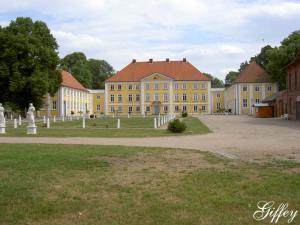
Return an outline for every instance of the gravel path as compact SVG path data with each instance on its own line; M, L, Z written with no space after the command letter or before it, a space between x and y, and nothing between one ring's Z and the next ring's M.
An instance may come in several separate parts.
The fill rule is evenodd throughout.
M300 161L300 122L296 121L285 121L276 118L266 119L261 119L245 116L198 116L214 132L206 135L197 135L174 137L129 138L74 138L30 137L0 137L0 143L36 143L59 144L81 144L104 145L148 146L155 147L166 147L177 148L194 149L214 152L229 158L235 159L240 158L246 160L273 156L287 158L292 158Z

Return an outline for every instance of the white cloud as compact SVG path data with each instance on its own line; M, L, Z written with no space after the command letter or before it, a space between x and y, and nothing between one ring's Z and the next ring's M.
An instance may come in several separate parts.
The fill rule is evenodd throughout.
M264 44L276 44L291 32L299 27L300 2L288 0L253 0L249 1L233 0L154 0L150 1L132 0L54 0L50 1L44 0L17 0L12 2L7 0L0 0L0 25L7 25L7 21L17 16L30 15L34 18L44 20L48 24L59 43L61 56L76 51L83 51L88 57L103 58L108 60L116 69L120 69L133 59L144 60L149 58L160 59L168 58L175 59L186 57L201 70L222 77L231 69L237 69L239 64L257 53ZM266 43L261 42L264 38Z

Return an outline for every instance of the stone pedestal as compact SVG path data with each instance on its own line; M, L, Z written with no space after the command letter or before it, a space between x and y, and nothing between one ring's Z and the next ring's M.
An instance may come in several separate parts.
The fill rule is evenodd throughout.
M27 134L37 134L37 127L35 126L27 126Z
M6 133L5 130L5 126L0 126L0 134L5 134Z

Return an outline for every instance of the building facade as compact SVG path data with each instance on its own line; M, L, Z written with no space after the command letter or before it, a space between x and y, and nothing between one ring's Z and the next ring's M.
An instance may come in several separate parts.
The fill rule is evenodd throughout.
M225 110L225 88L211 88L211 99L212 97L211 104L212 107L211 112L213 113L217 113L223 111L221 110Z
M137 62L134 60L117 74L106 80L105 85L105 115L120 114L149 115L187 112L191 114L198 114L202 113L211 114L211 82L209 78L204 75L184 58L182 61L171 61L167 58L166 61L154 61L151 59L146 62Z
M90 107L91 111L90 114L99 115L104 114L105 112L105 91L100 89L94 90L88 89L88 90L90 94Z
M83 87L80 82L77 81L71 74L66 71L62 70L61 72L62 76L62 82L57 92L53 97L48 94L45 98L44 103L44 107L38 112L38 116L68 116L72 115L77 116L82 115L85 113L90 113L92 109L91 106L91 96L88 90Z
M235 81L235 83L226 88L224 93L225 97L225 108L230 110L233 114L242 115L252 115L255 113L254 104L260 103L262 99L266 98L278 92L278 87L277 83L272 82L271 78L263 68L254 61L256 60L251 60L250 64L246 66L244 70L240 74Z

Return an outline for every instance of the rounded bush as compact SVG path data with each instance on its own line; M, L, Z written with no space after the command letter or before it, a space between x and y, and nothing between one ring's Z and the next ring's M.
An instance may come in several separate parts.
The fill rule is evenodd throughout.
M188 115L188 113L186 112L182 112L182 117L187 117Z
M176 119L174 120L170 122L169 122L168 126L168 130L174 133L181 133L186 130L186 125L185 123L180 121L179 119Z

